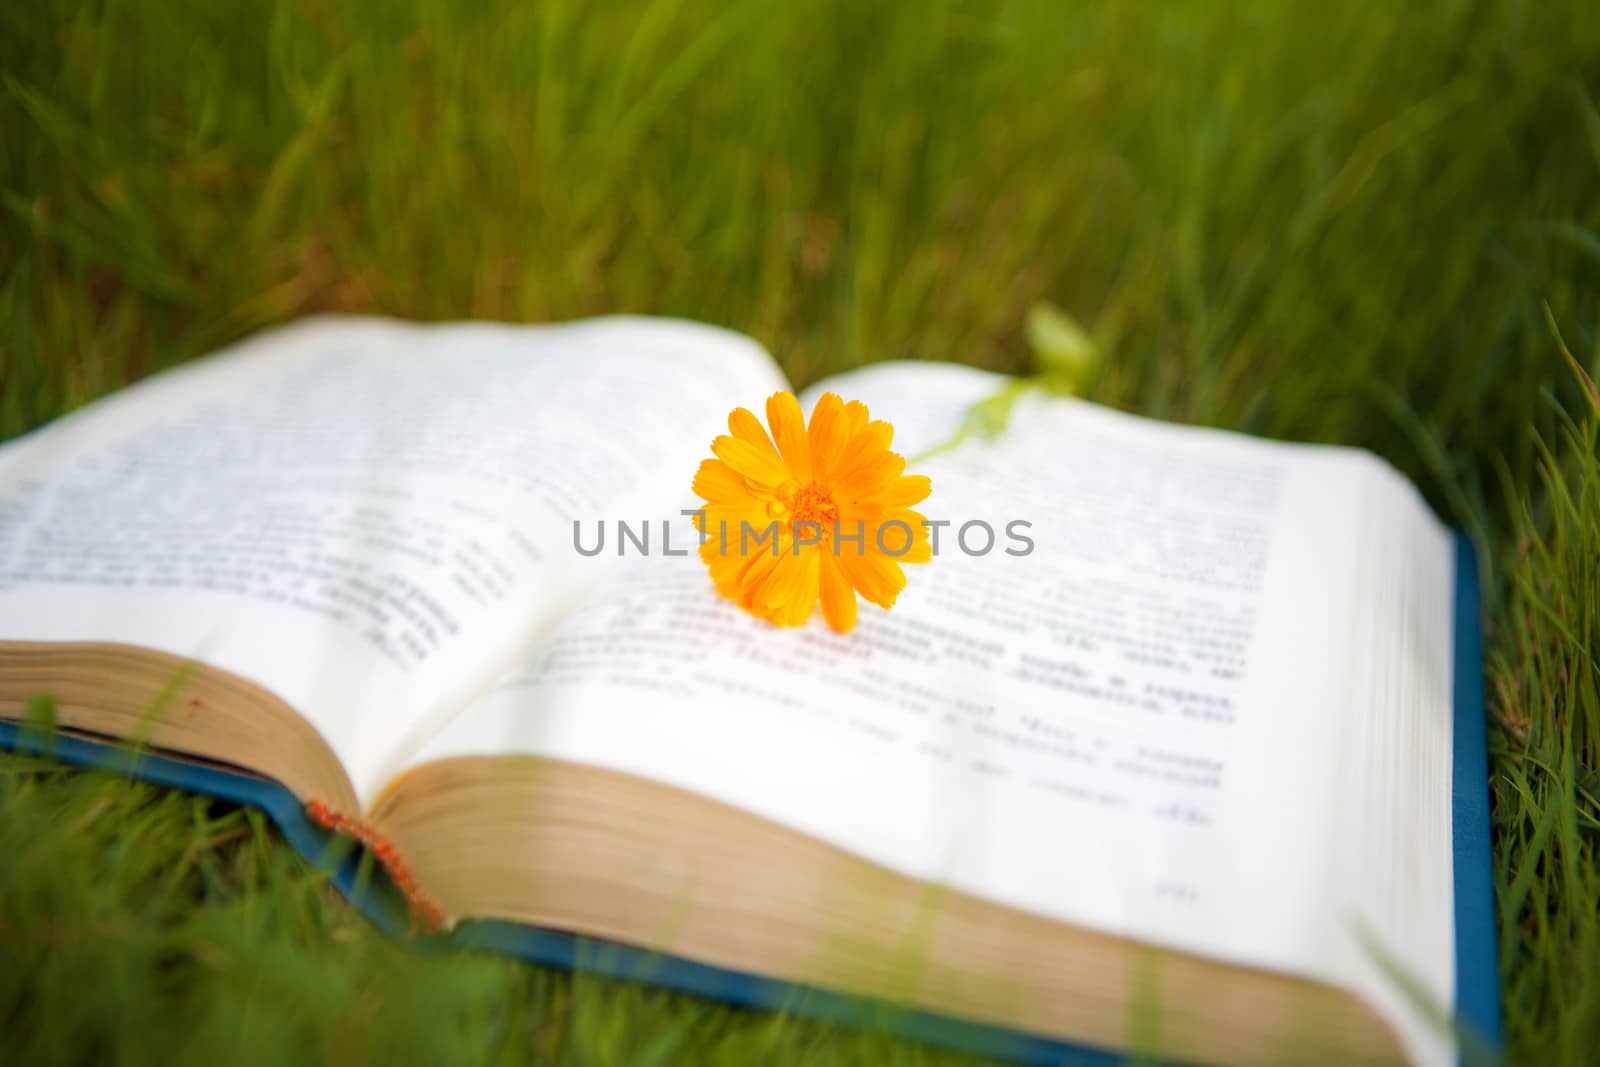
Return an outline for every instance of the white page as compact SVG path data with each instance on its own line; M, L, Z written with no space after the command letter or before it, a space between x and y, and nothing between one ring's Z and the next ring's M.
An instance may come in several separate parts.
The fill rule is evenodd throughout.
M1036 913L1157 944L1333 982L1362 993L1395 1023L1412 1054L1431 1063L1449 1059L1449 1042L1429 1032L1351 944L1350 918L1393 934L1396 913L1419 926L1413 939L1392 949L1446 1005L1453 986L1447 807L1405 830L1443 860L1444 878L1388 887L1415 897L1404 907L1347 885L1330 843L1361 766L1338 759L1350 701L1366 699L1350 675L1363 517L1375 480L1393 476L1364 452L1286 445L1137 419L1081 403L1024 398L1000 441L972 444L919 465L935 485L922 510L930 519L989 520L1001 538L989 556L966 557L943 531L940 557L918 568L891 614L864 604L854 633L833 635L816 616L803 630L777 630L746 616L716 595L698 559L643 558L561 624L527 663L451 724L418 758L522 752L589 763L688 788L807 833L899 871ZM884 365L828 383L897 424L896 449L912 455L947 438L968 404L998 388L997 377L953 366ZM1443 533L1421 507L1398 527L1436 552ZM1032 521L1033 553L1004 555L1006 521ZM1449 690L1437 683L1414 695L1424 713L1449 720ZM1417 613L1449 611L1439 591ZM1448 732L1442 750L1422 754L1448 768ZM1401 625L1396 604L1373 627Z
M260 683L306 716L332 746L365 804L407 750L509 664L610 566L600 559L580 573L568 566L574 510L631 509L692 467L712 426L739 400L785 387L774 363L752 341L724 330L669 320L614 318L553 327L404 324L388 320L327 318L270 331L218 356L158 376L0 449L0 640L125 642L205 661Z

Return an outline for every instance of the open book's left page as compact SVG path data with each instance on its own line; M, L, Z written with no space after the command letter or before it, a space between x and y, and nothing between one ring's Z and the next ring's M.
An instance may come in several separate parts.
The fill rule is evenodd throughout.
M217 356L142 383L0 449L0 642L101 642L139 646L224 669L270 690L311 723L333 750L364 805L404 756L557 620L605 567L564 568L573 513L639 514L692 475L706 433L732 406L786 387L773 361L754 342L728 331L669 320L614 318L560 326L413 325L384 320L324 318L263 334Z

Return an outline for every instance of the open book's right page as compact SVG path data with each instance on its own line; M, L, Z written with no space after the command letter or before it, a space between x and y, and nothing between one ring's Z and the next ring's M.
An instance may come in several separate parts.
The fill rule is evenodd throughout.
M817 616L801 630L774 630L717 598L698 558L640 558L546 639L526 665L457 719L419 758L522 752L589 763L688 788L802 831L903 873L1042 915L1159 945L1326 981L1361 994L1390 1021L1418 1062L1448 1063L1454 1044L1400 989L1396 968L1441 1009L1452 1005L1454 977L1450 823L1452 542L1412 487L1379 460L1356 450L1290 445L1140 419L1081 402L1025 395L998 439L968 442L913 466L935 484L923 512L940 526L936 559L916 568L891 614L864 604L856 631L834 635ZM896 449L911 456L948 438L968 407L1005 381L964 367L889 363L822 384L897 424Z

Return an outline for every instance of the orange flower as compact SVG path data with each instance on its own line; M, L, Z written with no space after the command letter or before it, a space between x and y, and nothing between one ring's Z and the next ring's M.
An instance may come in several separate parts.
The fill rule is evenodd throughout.
M932 556L922 515L909 509L930 494L928 477L904 474L905 458L889 450L894 429L887 421L870 421L867 405L825 392L816 403L808 426L794 395L780 391L767 400L768 434L754 414L741 406L729 414L729 435L718 436L711 445L716 458L701 462L692 490L707 502L695 521L703 536L701 555L719 592L757 616L777 625L798 626L809 618L820 596L825 619L835 631L849 631L856 621L856 593L887 610L907 582L899 564L927 562Z

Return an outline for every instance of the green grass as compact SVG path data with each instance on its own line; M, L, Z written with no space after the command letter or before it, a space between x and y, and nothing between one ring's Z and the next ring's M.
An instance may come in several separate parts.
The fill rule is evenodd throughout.
M1600 1044L1600 459L1600 417L1557 337L1592 377L1600 366L1600 14L1594 3L1289 4L825 3L784 5L714 0L595 5L301 0L291 3L19 2L0 8L0 436L13 435L135 379L268 324L323 309L538 320L620 310L681 314L745 329L769 345L797 383L875 358L919 355L1017 371L1027 365L1022 320L1034 300L1051 298L1090 328L1108 358L1089 395L1152 415L1373 448L1413 476L1442 516L1470 528L1486 551L1496 872L1509 1048L1518 1062L1584 1062ZM0 764L0 1042L25 1061L355 1058L370 1060L544 1059L576 1063L930 1063L940 1058L913 1044L485 958L420 959L382 940L251 814L118 779L7 756Z

